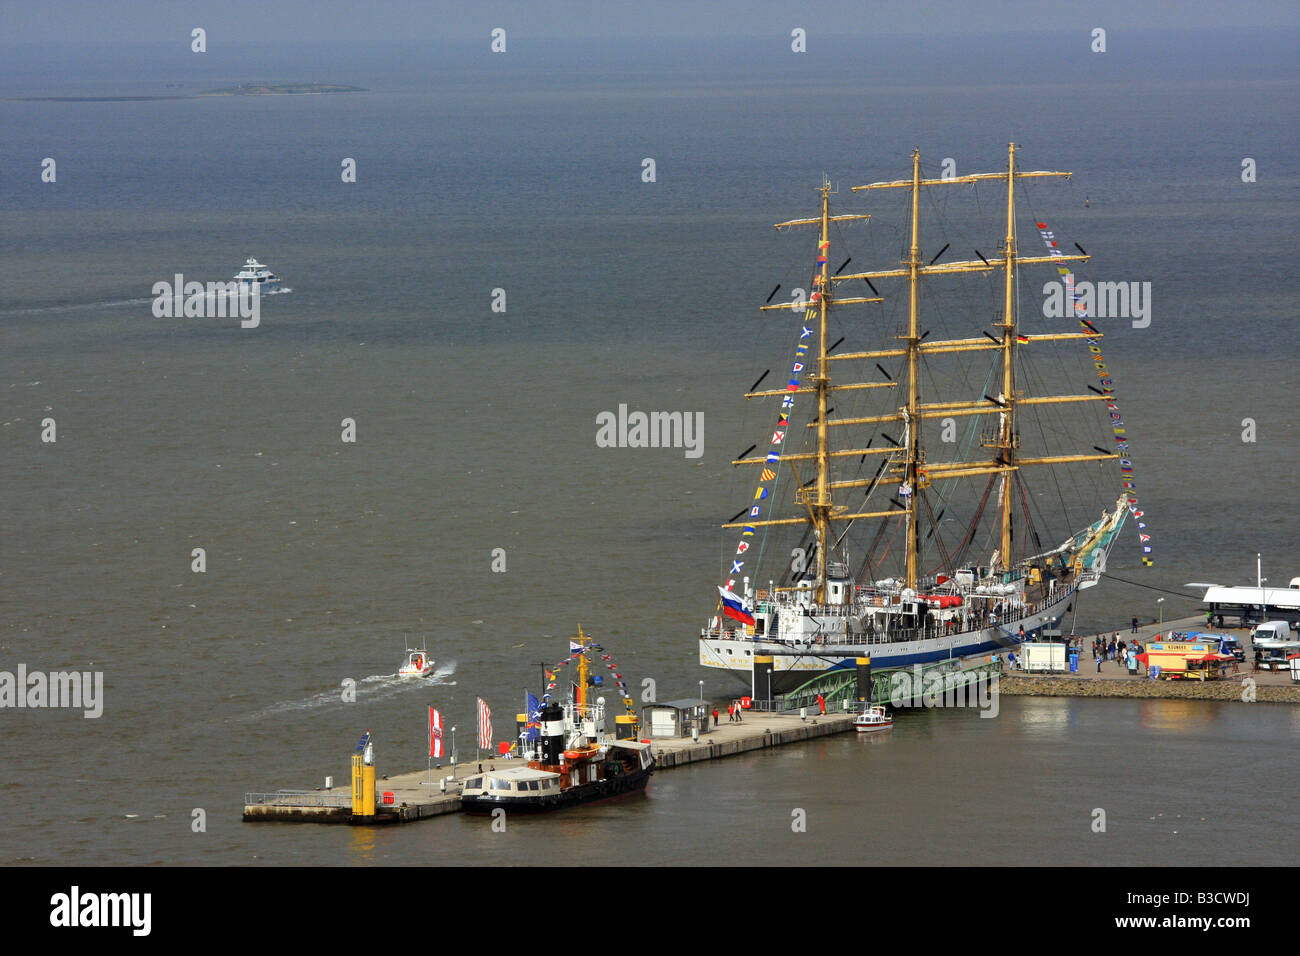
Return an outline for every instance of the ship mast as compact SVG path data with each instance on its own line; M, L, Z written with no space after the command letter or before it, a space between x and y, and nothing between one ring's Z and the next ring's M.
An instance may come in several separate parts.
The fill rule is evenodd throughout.
M830 427L902 420L907 430L906 459L886 481L908 486L906 560L906 585L916 589L921 540L918 503L921 487L937 479L999 474L1002 480L1000 565L1003 570L1011 568L1011 479L1021 466L1115 459L1115 454L1050 456L1037 458L1017 458L1018 436L1015 427L1016 404L1051 404L1104 400L1104 395L1065 395L1016 399L1014 373L1015 351L1019 344L1014 306L1016 264L1087 260L1087 255L1018 256L1015 249L1015 181L1022 178L1069 177L1069 173L1050 171L1019 172L1015 166L1015 143L1009 144L1007 172L921 179L919 150L913 150L912 178L853 187L854 191L904 187L911 192L911 247L901 269L833 276L833 281L881 278L907 278L909 285L909 317L905 348L841 354L831 358L837 360L906 356L908 403L895 414L831 421ZM919 221L921 188L1003 179L1007 184L1006 235L1002 243L1002 261L974 260L922 265ZM919 325L919 287L922 276L970 272L988 272L1000 267L1004 272L1004 301L1001 321L993 324L1002 331L1001 339L989 335L979 338L924 342ZM996 399L986 395L985 401L921 403L919 391L919 358L926 354L994 350L1001 350L1002 394ZM993 461L958 461L929 464L919 438L922 419L998 413L1000 419L995 439L982 443L998 451ZM1034 336L1034 342L1088 338L1088 333L1060 333ZM874 485L875 481L831 482L831 489Z
M907 447L905 467L905 479L911 492L907 497L906 587L916 589L918 576L917 568L920 545L920 528L918 509L920 491L917 471L921 459L919 406L920 402L918 373L920 337L919 324L919 292L921 261L919 235L920 159L919 148L914 148L911 195L911 243L906 264L909 271L909 311L907 345L907 367L908 401L905 425L907 432Z
M821 263L813 277L813 297L818 309L818 355L816 371L809 384L801 387L747 392L745 398L784 396L802 393L816 393L818 416L808 426L817 428L816 452L780 455L780 462L813 461L816 467L815 486L811 490L798 484L794 498L807 509L808 517L723 524L724 528L743 526L752 527L807 523L814 528L817 545L815 601L821 604L825 599L831 521L843 518L845 509L835 506L831 492L830 464L831 458L881 452L876 449L852 449L833 452L829 450L828 400L832 390L862 389L892 387L895 383L860 383L832 386L829 372L828 317L831 308L845 305L881 302L879 297L835 297L832 293L832 275L829 268L830 223L868 220L871 216L862 214L830 215L830 199L833 187L828 177L822 176L820 214L817 218L792 220L776 224L777 229L814 225L819 227L818 251ZM760 311L788 309L805 312L807 304L798 301L761 306ZM764 463L764 458L733 460L734 465Z
M1004 297L1002 329L1002 363L1003 381L1001 398L1006 410L1000 415L1001 425L998 444L1002 464L1008 469L1001 477L1001 519L1000 556L1001 566L1005 569L1011 567L1011 488L1018 435L1015 426L1015 399L1014 362L1017 337L1017 319L1014 307L1015 241L1015 145L1013 141L1008 147L1006 234L1004 241Z
M578 654L577 687L575 698L576 710L575 718L580 721L585 711L587 698L586 691L588 679L586 652L586 638L579 624L579 644L581 649Z
M778 462L816 462L815 489L797 488L796 499L809 512L805 517L727 522L724 528L811 524L818 536L817 602L824 603L830 523L903 516L906 520L906 586L915 590L920 578L920 491L934 480L999 475L1002 482L999 569L1011 570L1012 517L1010 484L1021 467L1118 459L1114 453L1020 457L1016 418L1017 406L1103 401L1110 397L1102 394L1017 397L1014 370L1017 350L1021 345L1015 311L1015 272L1018 265L1088 260L1088 255L1019 256L1015 244L1015 181L1022 178L1069 177L1069 172L1016 170L1016 145L1011 143L1006 172L922 179L919 150L914 148L910 178L853 187L853 191L899 188L910 190L910 246L898 269L832 275L828 259L822 262L814 281L820 332L817 374L808 387L748 392L746 398L816 392L818 416L805 427L817 429L815 453L780 454ZM925 265L920 239L920 195L922 188L976 183L1004 179L1007 185L1006 230L998 258L958 261L936 264L941 252ZM985 273L1001 269L1005 272L1002 316L992 324L1002 335L930 341L920 327L920 286L923 278L938 274ZM907 333L898 337L904 347L830 355L826 341L829 308L855 303L880 302L880 298L842 298L834 294L836 284L847 281L906 278L909 291ZM922 402L919 378L921 358L935 354L999 350L1002 374L1001 394L974 401ZM897 381L831 384L831 361L906 358L906 397L893 413L851 418L828 419L830 392L896 386ZM904 427L903 460L867 479L829 480L832 458L899 453L901 447L861 447L830 450L830 428L902 422ZM996 451L993 459L929 462L921 442L921 425L924 419L998 414L1000 424L982 444ZM850 508L832 503L836 490L887 485L907 485L905 509L850 513ZM866 215L829 215L831 185L823 180L820 217L779 223L777 228L818 224L822 252L828 247L830 222L871 218ZM1034 334L1032 343L1101 337L1099 332ZM761 306L765 309L805 309L802 301ZM741 458L733 465L761 465L773 459Z
M819 317L819 347L817 373L813 383L817 389L818 410L817 421L817 453L816 500L809 504L816 533L817 551L817 569L815 601L820 604L825 600L828 544L830 540L829 519L832 505L829 488L828 432L827 417L830 382L827 346L827 315L830 284L828 248L829 244L829 198L831 186L828 178L824 176L821 191L821 220L819 249L823 260L817 277Z

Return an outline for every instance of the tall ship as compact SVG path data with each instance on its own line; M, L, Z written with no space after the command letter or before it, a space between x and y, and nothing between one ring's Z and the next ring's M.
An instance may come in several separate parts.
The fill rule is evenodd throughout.
M1118 414L1109 380L1062 394L1061 384L1092 369L1102 335L1075 305L1080 331L1041 330L1039 286L1031 286L1035 329L1023 329L1017 307L1020 270L1058 273L1073 302L1071 263L1089 259L1085 251L1066 255L1045 223L1035 223L1046 254L1022 254L1017 245L1017 199L1022 180L1070 176L1056 171L1021 171L1010 143L1005 171L924 178L919 150L913 151L910 177L852 188L869 193L902 191L909 203L896 211L901 265L876 271L845 272L852 258L844 235L867 214L832 214L833 185L823 178L819 216L777 223L777 230L814 230L819 235L808 295L773 304L777 286L762 310L791 310L793 361L782 387L758 390L766 371L745 396L779 404L774 429L732 463L758 473L754 497L723 527L737 547L726 568L714 614L699 635L700 664L740 677L760 701L787 693L822 673L868 658L877 670L1009 649L1061 624L1081 592L1097 583L1135 497L1113 494L1116 453L1097 437ZM996 189L995 216L1006 220L982 239L947 221L949 190L971 185L986 211L988 185ZM970 241L975 258L944 257L954 242ZM880 347L836 351L850 335ZM845 262L832 272L831 243L844 243ZM922 209L939 222L933 239L923 228ZM903 294L885 299L876 283ZM1092 421L1066 421L1081 412ZM943 337L954 326L966 335Z

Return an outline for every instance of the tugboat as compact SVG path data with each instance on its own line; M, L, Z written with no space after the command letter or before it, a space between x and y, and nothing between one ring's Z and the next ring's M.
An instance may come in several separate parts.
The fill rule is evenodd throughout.
M406 662L400 666L397 673L397 677L425 677L433 672L435 663L433 659L429 657L426 650L422 648L408 649Z
M855 730L859 733L871 733L891 729L893 725L893 717L889 715L884 706L868 706L862 713L855 718L854 723Z
M592 646L580 628L577 642L571 642L571 657L579 663L571 700L563 704L548 700L537 712L526 715L536 727L531 740L528 728L520 735L527 763L521 767L490 769L467 779L461 791L462 809L470 813L487 814L499 807L511 812L536 813L643 791L656 765L650 745L635 739L637 723L630 699L623 697L629 716L619 719L619 733L629 737L612 737L604 732L605 704L603 696L589 703L589 688L599 680L589 676L587 653Z

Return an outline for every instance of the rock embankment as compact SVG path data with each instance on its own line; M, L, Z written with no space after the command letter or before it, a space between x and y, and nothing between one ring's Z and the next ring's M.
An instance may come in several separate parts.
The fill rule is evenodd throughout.
M1009 675L1004 673L999 680L999 693L1016 696L1112 697L1223 700L1242 701L1247 699L1250 688L1248 674L1212 681L1089 678L1063 675ZM1255 702L1300 703L1300 684L1279 685L1254 682L1253 693Z

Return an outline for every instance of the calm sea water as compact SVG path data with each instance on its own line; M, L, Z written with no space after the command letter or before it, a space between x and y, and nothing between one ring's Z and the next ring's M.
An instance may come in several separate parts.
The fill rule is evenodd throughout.
M736 690L695 665L695 638L730 541L715 530L751 493L727 463L770 424L739 395L788 352L789 330L753 310L777 281L797 285L808 251L770 223L811 213L823 171L846 186L906 175L915 144L931 170L952 156L959 172L997 168L1014 138L1024 167L1074 170L1071 184L1030 187L1026 209L1093 254L1088 277L1153 283L1152 326L1112 323L1106 341L1156 549L1156 567L1142 569L1132 527L1111 555L1114 574L1167 590L1166 617L1195 608L1186 581L1252 582L1257 551L1274 585L1300 572L1294 561L1296 291L1283 265L1295 258L1297 88L1281 37L1233 41L1225 65L1204 67L1207 38L1185 37L1102 68L1011 41L1000 52L835 44L834 56L804 61L735 43L722 50L545 46L498 62L458 49L436 56L290 53L190 60L13 56L0 69L6 96L182 93L262 77L356 83L369 93L335 96L0 104L0 238L6 259L0 287L0 669L102 669L108 695L102 719L55 711L0 711L0 858L6 862L171 863L530 862L578 825L607 837L592 852L605 862L709 862L724 852L770 862L1277 863L1294 856L1278 808L1297 782L1290 754L1300 727L1289 708L1134 701L1006 701L997 721L958 712L910 715L881 743L843 738L658 776L647 799L515 827L504 837L457 817L385 834L325 828L251 828L238 822L242 791L341 780L357 736L374 729L382 773L421 766L424 706L438 705L468 742L475 695L489 699L503 728L579 622L602 638L634 683L651 676L668 696ZM262 327L151 317L150 286L179 272L204 281L229 278L248 254L266 261L294 291L262 301ZM705 413L704 454L595 447L595 415L619 406ZM1080 631L1156 614L1158 593L1110 580L1080 602ZM845 245L881 268L897 257L898 213L887 210ZM992 190L933 210L957 247L984 241L962 216L998 210ZM391 682L407 634L427 640L440 675L417 685ZM1077 368L1047 367L1079 388L1093 376L1081 349ZM1108 809L1110 834L1089 832L1092 808ZM790 833L791 808L808 809L808 833ZM343 678L360 682L355 705L337 699ZM38 181L44 156L58 161L57 184ZM357 420L357 444L339 442L342 418ZM342 158L357 159L358 183L340 182ZM1242 157L1257 159L1258 182L1240 182ZM58 443L38 441L43 418L57 420ZM208 833L189 832L194 807L208 811ZM207 549L207 573L190 573L192 548ZM640 182L643 158L656 159L657 183ZM507 313L489 309L495 287L507 289ZM494 548L506 549L507 573L490 571ZM879 332L845 325L861 348ZM1241 442L1244 418L1256 422L1258 442Z

